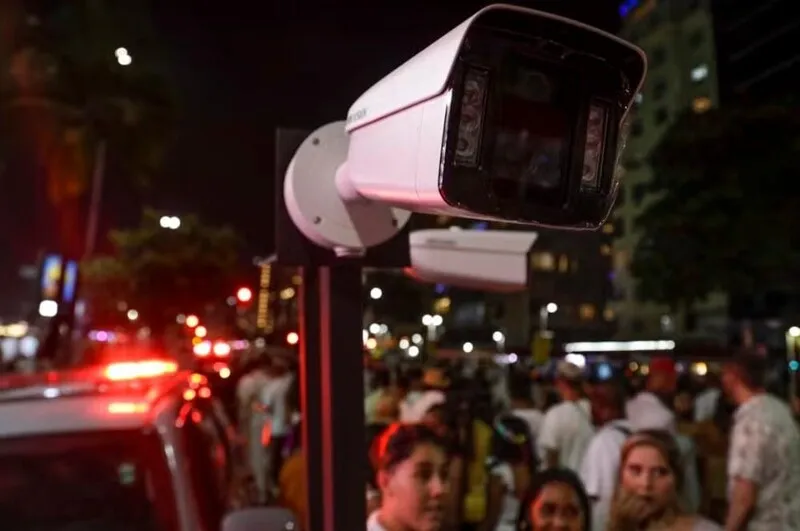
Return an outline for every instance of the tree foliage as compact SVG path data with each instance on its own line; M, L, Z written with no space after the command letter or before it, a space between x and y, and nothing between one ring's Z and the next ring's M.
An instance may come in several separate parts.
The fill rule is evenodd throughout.
M194 216L181 217L181 227L175 231L160 227L161 213L147 209L139 228L115 231L110 235L116 255L96 258L82 265L84 287L83 292L90 304L90 310L97 319L111 322L125 315L119 310L129 308L136 309L143 321L157 328L173 322L178 313L201 313L209 305L224 304L226 297L232 293L238 258L239 240L231 229L205 226Z
M87 191L97 145L102 140L106 142L116 177L130 178L141 184L151 183L158 169L168 142L175 109L175 100L169 76L158 60L158 44L141 3L112 3L93 0L52 3L53 7L37 12L26 11L18 2L6 2L0 9L4 35L10 42L0 49L0 164L23 152L44 170L48 197L53 206L82 195ZM126 66L118 64L115 49L128 46L133 62Z
M632 273L638 279L639 298L676 307L701 300L717 289L728 293L749 294L762 290L796 285L800 266L800 219L797 200L800 194L800 114L796 108L765 106L753 108L716 109L703 114L688 113L678 119L652 153L649 161L653 170L650 192L655 194L635 223L642 230L641 239L633 256Z

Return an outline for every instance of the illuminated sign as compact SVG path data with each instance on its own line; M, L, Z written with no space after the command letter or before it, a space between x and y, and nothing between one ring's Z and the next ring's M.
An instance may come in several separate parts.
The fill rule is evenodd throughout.
M75 296L78 276L78 265L76 261L68 261L64 269L64 277L63 294L62 298L64 303L69 303L73 302Z
M56 255L47 255L42 262L41 277L41 300L57 300L59 296L63 264L62 256Z
M619 6L619 12L620 16L624 18L628 15L639 5L640 1L638 0L624 0Z

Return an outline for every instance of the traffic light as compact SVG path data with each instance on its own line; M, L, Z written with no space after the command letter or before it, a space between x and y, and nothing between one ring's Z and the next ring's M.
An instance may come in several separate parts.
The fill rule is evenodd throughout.
M252 290L246 287L242 287L237 290L236 295L237 300L240 304L244 304L248 303L252 301L253 295Z

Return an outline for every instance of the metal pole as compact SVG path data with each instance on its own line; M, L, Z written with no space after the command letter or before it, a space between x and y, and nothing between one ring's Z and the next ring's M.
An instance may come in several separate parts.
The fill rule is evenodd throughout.
M540 332L546 332L548 328L549 312L546 305L542 305L540 309L540 322L539 324Z
M105 175L107 144L105 139L98 142L95 152L95 157L92 178L92 186L89 207L84 255L84 259L90 258L93 253L96 244L99 221L100 209L102 202L102 193Z
M363 374L362 337L361 268L350 263L316 269L303 268L302 301L300 324L304 344L301 349L301 388L304 418L304 446L306 454L308 501L307 531L339 531L349 529L362 529L366 520L365 482L366 452L364 430L364 390L362 385L353 385L354 379Z

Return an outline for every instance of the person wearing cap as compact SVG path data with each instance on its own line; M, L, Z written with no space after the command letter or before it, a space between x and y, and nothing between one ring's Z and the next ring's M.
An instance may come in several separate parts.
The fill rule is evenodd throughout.
M446 402L446 395L445 391L449 388L450 383L443 369L436 367L432 367L425 370L422 380L422 384L423 390L419 397L409 406L401 409L401 421L405 423L415 423L420 422L428 411L435 406Z
M555 387L562 401L549 409L545 415L538 435L537 444L544 468L562 467L579 473L585 452L594 433L590 402L583 395L584 374L582 369L573 363L561 359L556 367Z
M679 434L676 416L671 408L677 388L678 376L676 365L673 359L666 357L655 357L650 361L648 374L644 389L626 403L626 416L634 430L664 430L673 435L682 453L685 470L682 495L687 509L695 513L699 508L702 496L699 482L697 453L693 439Z

